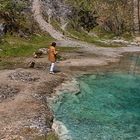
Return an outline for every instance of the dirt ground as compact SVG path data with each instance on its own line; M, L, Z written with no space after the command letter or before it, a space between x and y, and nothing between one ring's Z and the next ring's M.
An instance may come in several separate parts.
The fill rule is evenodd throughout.
M19 68L21 69L9 70L4 70L0 71L0 75L1 79L0 84L0 137L1 140L13 140L17 139L30 140L34 139L38 136L43 135L50 131L53 120L53 114L47 105L47 97L51 96L53 92L53 88L62 83L65 78L64 74L60 73L54 76L55 75L50 75L45 71L38 70L32 69L25 69Z

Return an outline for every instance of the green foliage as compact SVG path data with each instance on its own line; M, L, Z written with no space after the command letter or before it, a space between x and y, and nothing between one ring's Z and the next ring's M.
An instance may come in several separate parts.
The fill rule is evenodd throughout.
M78 50L78 48L73 46L71 47L66 46L68 47L59 47L58 45L57 49L58 47L58 51L63 52L72 52L76 50Z
M96 19L97 21L97 16L95 11L87 6L87 3L86 6L85 6L84 2L81 2L79 6L80 7L74 6L73 6L72 10L72 14L69 16L70 22L73 28L78 29L81 27L85 30L89 32L91 30L98 25Z
M41 136L36 138L35 140L59 140L58 136L53 132L50 133L46 136Z
M20 12L26 7L27 7L27 1L22 0L17 2L13 0L1 0L0 7L0 11L3 12L9 12L13 11Z
M100 28L101 28L110 33L114 33L116 35L120 35L126 32L131 32L133 29L133 1L131 0L85 0L65 0L66 3L75 8L77 13L81 10L83 10L84 8L85 14L85 15L83 19L89 22L84 22L82 21L85 24L83 25L89 26L83 29L86 29L88 31L87 29L89 28L89 30L90 31L94 26L90 25L91 23L96 22L99 24ZM78 29L78 25L80 24L81 26L81 21L79 23L79 15L74 13L73 15L73 19L71 23L73 28ZM87 11L91 12L89 13L91 14L87 14ZM92 14L93 18L89 18L91 16ZM96 14L95 16L94 12L95 10ZM97 21L95 17L99 17L97 19ZM93 27L91 29L88 27ZM90 19L91 20L87 20L88 18ZM91 22L90 23L89 21L93 21ZM92 24L95 25L97 24Z
M128 32L132 31L133 25L133 5L131 0L116 0L118 1L113 0L109 0L103 1L105 0L98 0L100 1L99 4L101 4L96 7L101 10L98 11L98 13L100 16L100 20L102 20L102 22L101 24L103 29L109 32L113 32L116 35L120 35L124 33L125 32L130 31Z
M52 17L51 21L51 25L57 30L61 32L63 32L63 31L60 26L60 23L56 20L58 19L53 19Z
M1 12L9 9L8 6L9 4L10 6L11 1L7 0L1 0L0 6L0 10Z
M21 61L13 61L10 59L11 60L3 59L1 60L0 61L0 70L3 69L9 69L13 68L11 69L22 67L24 66L24 63Z
M103 41L107 39L112 39L114 36L114 34L105 33L101 35L96 36L96 37L88 35L87 33L80 31L82 32L79 32L75 30L69 29L69 31L70 33L75 35L76 36L81 40L87 42L92 43L99 47L109 47L114 48L119 47L123 47L125 46L121 44L117 44L113 43L115 44L111 43L113 44L104 43Z
M12 0L1 0L0 7L0 19L2 20L2 24L3 22L5 26L5 31L4 31L5 33L10 32L12 34L14 33L12 32L20 33L18 32L22 32L22 35L27 35L33 33L34 29L32 28L34 28L33 24L35 23L30 21L32 20L30 11L29 6L29 2L25 0L18 1Z
M72 34L76 36L78 39L79 37L79 40L85 41L90 43L94 43L96 41L100 39L97 37L90 36L85 32L81 31L77 31L73 29L69 29L68 31Z
M98 25L96 20L97 20L96 14L94 17L95 11L94 14L90 11L84 10L80 10L78 14L79 18L78 22L81 26L82 27L87 31L89 32L91 30Z
M66 3L73 7L77 8L77 9L81 8L85 9L89 11L92 11L93 7L92 6L92 2L94 1L90 0L65 0Z
M34 51L38 50L40 48L48 47L48 45L54 40L49 36L32 36L29 40L22 38L10 36L6 36L5 41L7 41L3 44L0 44L0 49L4 50L0 52L0 57L23 57L32 55Z
M45 140L59 140L58 136L56 134L52 133L50 133L47 137L47 139Z

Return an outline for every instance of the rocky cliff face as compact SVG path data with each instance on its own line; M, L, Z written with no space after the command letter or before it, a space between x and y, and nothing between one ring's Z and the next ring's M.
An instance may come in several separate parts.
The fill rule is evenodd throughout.
M64 24L62 23L67 20L67 18L71 13L71 7L70 9L69 5L65 4L65 1L63 0L45 0L43 1L44 5L44 11L47 13L48 17L48 23L50 20L50 18L54 18L54 17L58 20L60 20L60 23Z
M9 32L12 34L14 33L18 33L21 36L25 36L33 33L35 29L34 27L35 23L30 21L33 21L31 10L31 2L24 0L19 1L17 0L11 0L13 1L5 0L1 0L0 7L0 33L1 35L6 33Z

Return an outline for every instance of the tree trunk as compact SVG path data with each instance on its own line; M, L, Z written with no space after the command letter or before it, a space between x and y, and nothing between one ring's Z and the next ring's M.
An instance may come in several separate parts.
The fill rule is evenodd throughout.
M138 20L139 32L140 34L140 0L138 0Z
M134 20L134 32L137 33L135 34L140 33L140 0L133 0L133 6Z

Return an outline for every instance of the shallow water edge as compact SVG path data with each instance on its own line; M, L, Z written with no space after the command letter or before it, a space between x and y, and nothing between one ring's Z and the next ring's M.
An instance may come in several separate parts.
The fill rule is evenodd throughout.
M122 70L122 73L123 72L131 74L135 74L139 73L139 66L134 66L136 67L135 69L132 65L136 65L135 61L139 61L136 59L139 59L139 54L134 54L130 53L132 54L128 54L122 57L119 63L114 66L112 64L111 68L106 68L99 71L96 71L87 73L88 75L93 73L92 77L93 79L95 78L96 80L96 75L103 75L108 72L109 74L112 71L116 73L118 73ZM63 104L63 96L61 96L61 99L59 99L60 95L69 93L74 95L72 96L76 96L80 91L79 84L77 80L77 78L74 78L70 81L66 81L68 82L64 83L59 87L58 88L56 94L58 96L56 96L52 99L50 103L52 109L53 105L52 104L56 102L58 103L60 101L59 105L57 104L58 109L60 105ZM69 131L65 125L64 124L64 123L55 119L54 122L53 127L58 135L60 139L61 140L65 140L67 139L72 140L72 138ZM123 61L125 61L126 65L125 66ZM53 110L58 110L55 108L53 108ZM131 65L128 65L128 63L131 64ZM83 74L80 75L80 76L81 77ZM124 68L123 71L122 68L123 68Z

